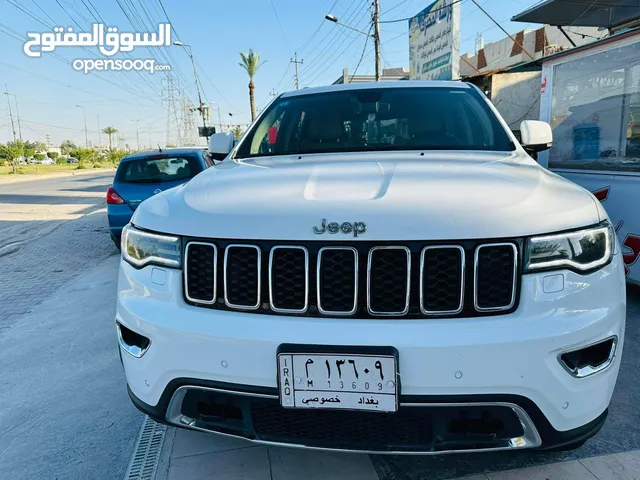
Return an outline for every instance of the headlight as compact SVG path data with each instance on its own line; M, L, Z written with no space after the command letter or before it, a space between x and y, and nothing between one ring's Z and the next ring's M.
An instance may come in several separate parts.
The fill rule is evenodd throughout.
M134 266L139 268L149 264L156 264L176 268L180 268L181 264L181 242L179 237L151 233L139 230L130 225L123 228L121 245L122 257L128 262Z
M526 243L525 258L525 271L530 272L545 269L554 269L565 268L579 272L592 271L609 263L613 253L613 231L611 225L607 222L594 227L565 233L535 237L530 238Z

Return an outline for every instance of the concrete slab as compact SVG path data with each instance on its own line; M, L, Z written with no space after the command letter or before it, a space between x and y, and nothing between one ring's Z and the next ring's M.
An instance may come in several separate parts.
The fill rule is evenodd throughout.
M485 474L490 480L597 480L597 478L585 467L578 461L565 462L522 469L511 470L500 472Z
M360 480L379 480L368 454L356 454L325 452L279 447L269 447L269 455L271 466L272 480L298 480L303 478L307 480L333 480L337 479Z
M600 480L640 480L640 451L632 451L623 453L590 458L579 461L594 475Z
M176 429L173 451L171 457L175 459L187 456L198 455L206 453L220 452L230 450L255 446L254 444L246 440L221 435L205 433L180 429Z
M167 480L212 480L271 480L267 447L259 447L259 446L221 452L209 453L193 456L179 458L171 461Z

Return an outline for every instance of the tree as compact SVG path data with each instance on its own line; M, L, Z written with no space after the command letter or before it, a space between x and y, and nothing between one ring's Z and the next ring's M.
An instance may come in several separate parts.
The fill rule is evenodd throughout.
M70 152L70 156L78 159L79 162L82 163L95 160L96 150L83 148L79 148Z
M37 142L34 142L34 148L36 152L46 152L48 151L48 147L47 146L44 142L39 141L35 141Z
M44 160L46 156L46 154L42 153L36 153L35 155L34 153L34 158L40 162Z
M70 140L64 140L60 145L61 153L64 155L68 155L70 151L78 149L77 145Z
M54 160L56 160L57 159L59 155L58 152L48 152L48 156Z
M115 127L111 126L107 126L101 131L109 136L109 150L112 151L112 135L116 134L118 131Z
M235 140L239 140L243 133L242 129L239 124L234 128L233 133Z
M32 158L35 154L35 149L30 147L27 147L25 142L24 152L24 156L28 159Z
M114 165L118 164L120 161L125 155L125 153L120 151L114 151L109 153L109 161Z
M12 170L14 174L17 173L17 167L19 159L24 155L24 142L21 140L8 141L4 146L0 145L0 157L6 158L12 166Z
M258 69L265 62L259 63L260 53L258 52L254 53L252 49L249 49L248 55L240 52L242 62L238 64L246 71L250 79L249 86L248 84L252 121L255 119L256 115L254 96L254 91L255 87L253 79Z

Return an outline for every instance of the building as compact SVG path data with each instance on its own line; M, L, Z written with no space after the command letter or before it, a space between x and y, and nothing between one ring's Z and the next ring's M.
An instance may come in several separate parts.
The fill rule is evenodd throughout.
M473 55L467 53L461 55L459 70L461 77L466 78L486 74L541 58L547 55L588 43L607 34L596 27L566 27L545 25L537 30L525 29L513 35L515 42L509 37L490 43L479 49L477 53Z
M522 30L514 35L515 42L509 37L490 43L479 49L475 55L467 53L461 56L459 69L462 79L476 85L489 97L512 129L518 133L520 121L538 119L540 102L541 65L532 62L556 52L564 51L591 42L604 34L597 27L559 27L546 25L536 30Z
M357 83L364 82L376 82L375 75L349 75L348 69L344 67L342 76L335 80L333 84ZM381 77L381 81L402 80L409 80L409 71L400 66L396 68L383 69Z
M566 23L569 19L574 25L599 27L609 32L606 37L537 59L524 67L541 69L540 96L538 118L549 123L553 133L553 145L549 150L541 153L538 158L540 164L586 188L603 204L622 247L622 255L628 282L640 285L640 214L637 207L640 203L640 0L593 0L587 3L546 0L515 16L513 21Z

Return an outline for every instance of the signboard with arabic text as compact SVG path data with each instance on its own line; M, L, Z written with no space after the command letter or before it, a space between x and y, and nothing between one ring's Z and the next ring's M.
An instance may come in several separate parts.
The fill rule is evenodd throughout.
M460 20L460 2L455 0L437 0L409 20L410 80L454 80L459 78L459 57L460 42L459 38Z

